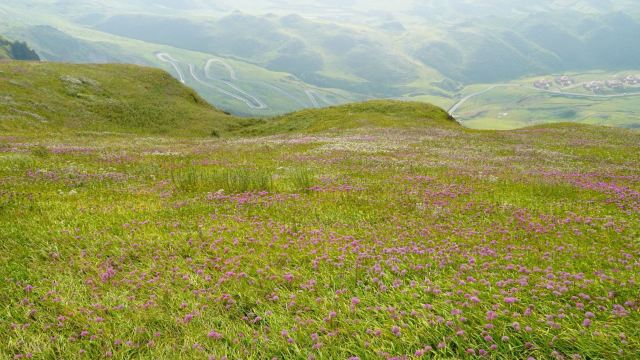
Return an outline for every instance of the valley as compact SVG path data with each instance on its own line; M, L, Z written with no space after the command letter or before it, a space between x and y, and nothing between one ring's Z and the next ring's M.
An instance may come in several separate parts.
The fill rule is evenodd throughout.
M571 79L570 84L560 85L558 81L562 75L521 79L510 83L478 85L471 86L464 90L459 100L449 108L449 112L467 126L484 129L508 129L561 120L575 122L636 128L640 127L634 113L639 109L640 86L635 79L634 71L616 73L596 72L577 74L564 77ZM625 84L625 78L629 78Z

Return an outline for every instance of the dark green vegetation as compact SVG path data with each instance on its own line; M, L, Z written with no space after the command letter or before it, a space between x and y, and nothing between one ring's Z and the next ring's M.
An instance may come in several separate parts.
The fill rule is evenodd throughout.
M24 42L12 42L7 40L0 36L0 60L39 60L39 56Z

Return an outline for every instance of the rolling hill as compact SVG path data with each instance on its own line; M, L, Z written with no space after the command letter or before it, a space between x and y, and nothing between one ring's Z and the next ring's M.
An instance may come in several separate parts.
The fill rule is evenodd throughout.
M573 124L550 124L509 131L477 131L460 126L443 110L427 104L378 101L309 110L268 120L244 120L219 112L165 71L130 65L78 65L26 62L0 62L0 340L0 359L350 359L485 358L514 359L636 359L640 345L640 241L640 131Z
M184 86L164 71L132 65L78 65L58 63L12 62L1 62L0 67L0 112L2 119L0 128L3 132L62 131L112 131L151 134L177 134L207 136L224 132L241 120L230 116L212 107L193 90Z
M159 135L215 137L228 135L269 134L296 132L319 132L333 129L340 130L364 127L386 128L391 127L459 126L444 110L428 104L393 101L373 101L337 106L325 109L310 109L270 119L252 119L232 116L211 106L193 90L185 86L162 70L132 65L106 64L83 64L3 62L0 66L0 115L3 120L0 124L0 130L7 132L58 131L93 131Z
M426 103L383 100L376 100L359 103L355 103L321 109L309 109L270 119L257 119L257 123L238 130L237 133L243 135L267 135L271 134L337 132L347 131L352 129L373 128L377 129L394 128L461 128L460 124L453 119L446 111L440 108Z

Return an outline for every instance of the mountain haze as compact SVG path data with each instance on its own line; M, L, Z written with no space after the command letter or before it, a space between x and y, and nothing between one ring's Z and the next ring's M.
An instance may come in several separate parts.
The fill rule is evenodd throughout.
M493 85L533 83L538 79L567 75L601 74L586 77L603 83L639 73L640 55L640 4L635 1L548 0L536 1L474 0L384 1L196 1L150 1L6 0L0 7L1 31L34 47L44 60L54 61L102 63L123 62L162 68L200 93L206 100L220 108L241 116L271 116L306 108L330 106L375 98L387 98L431 102L452 109L481 84ZM542 107L559 94L531 94L527 97L515 100L506 107L487 97L477 97L503 110L488 112L468 105L460 116L474 123L481 117L489 127L500 122L498 115L514 113L510 110L533 96L540 100L530 108ZM575 117L574 121L606 123L611 110L597 106L593 111ZM626 112L632 111L628 101L615 100L611 106ZM631 117L629 126L640 123L638 117ZM603 95L615 95L618 90L614 89ZM624 91L633 94L636 88L630 87Z

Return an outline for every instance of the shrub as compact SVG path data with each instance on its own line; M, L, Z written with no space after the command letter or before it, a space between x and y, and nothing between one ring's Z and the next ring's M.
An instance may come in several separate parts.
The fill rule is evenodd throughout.
M172 173L172 182L177 189L183 191L214 191L223 190L228 193L239 193L255 191L273 191L273 176L272 172L261 169L235 168L234 169L214 170L192 168L183 169Z
M50 156L50 152L49 149L44 146L40 145L36 145L31 151L32 155L33 155L40 158L46 158Z

